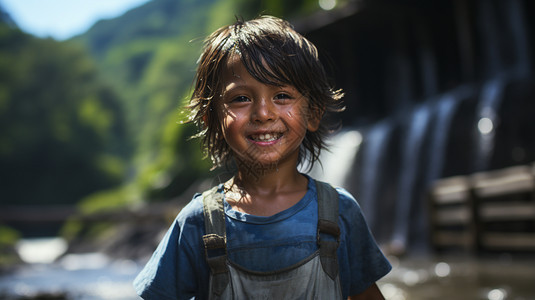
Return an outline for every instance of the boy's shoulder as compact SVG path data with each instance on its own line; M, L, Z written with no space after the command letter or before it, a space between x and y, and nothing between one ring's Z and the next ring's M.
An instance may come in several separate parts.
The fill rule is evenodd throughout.
M178 220L182 220L187 219L203 217L204 208L203 205L204 197L202 196L207 194L205 193L212 192L219 193L222 186L222 184L218 184L206 189L206 190L200 192L196 192L193 196L191 200L182 208L177 217Z
M196 219L203 219L203 198L202 193L195 193L191 200L181 209L176 218L176 220L180 223L186 222L190 222Z
M361 208L358 202L354 196L346 189L342 187L331 185L330 183L326 182L332 186L336 190L338 194L339 204L339 211L341 215L348 215L361 214ZM318 180L316 180L317 185Z
M334 187L338 193L339 194L339 198L341 202L355 205L354 204L358 205L358 203L355 197L348 191L345 188L341 187Z
M351 204L353 205L356 204L358 205L357 201L353 195L343 187L333 185L326 181L325 181L314 179L316 183L316 185L320 182L326 183L328 184L336 190L338 194L340 202Z

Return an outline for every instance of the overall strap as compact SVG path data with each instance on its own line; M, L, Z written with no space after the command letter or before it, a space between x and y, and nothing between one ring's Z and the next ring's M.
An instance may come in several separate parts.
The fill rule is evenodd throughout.
M318 199L318 215L317 240L320 251L320 258L323 269L333 281L337 277L338 273L337 249L340 241L340 229L337 222L338 220L338 205L339 197L338 193L330 184L316 180L316 184ZM336 238L334 239L327 239L321 236L323 234L328 234Z
M229 276L227 262L226 237L226 228L223 201L223 186L222 184L203 193L203 205L206 234L203 236L203 240L205 249L205 257L211 271L211 289L216 295L220 296L223 292L228 284L229 280Z

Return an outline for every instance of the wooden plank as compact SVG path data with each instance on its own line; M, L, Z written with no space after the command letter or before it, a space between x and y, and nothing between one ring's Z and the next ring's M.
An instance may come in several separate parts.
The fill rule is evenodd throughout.
M482 245L486 248L503 249L526 250L535 250L535 234L531 233L511 233L486 233L482 234L481 241Z
M531 193L534 188L534 179L530 167L526 166L517 166L495 171L479 173L472 175L474 192L475 192L476 196L483 198L492 197L510 194L527 193Z
M440 247L451 247L453 246L469 248L474 246L475 242L473 235L468 231L446 231L436 230L433 234L432 240L435 246Z
M467 178L463 176L458 176L454 177L446 178L440 180L436 182L431 191L432 197L432 201L437 204L447 204L462 203L467 201L470 197L470 190L469 183Z
M451 208L447 208L435 209L435 225L449 225L464 224L468 224L471 220L471 213L468 207L457 207Z
M482 221L504 221L511 220L509 221L522 220L535 220L535 200L530 202L507 202L489 203L481 204L479 208L479 214Z

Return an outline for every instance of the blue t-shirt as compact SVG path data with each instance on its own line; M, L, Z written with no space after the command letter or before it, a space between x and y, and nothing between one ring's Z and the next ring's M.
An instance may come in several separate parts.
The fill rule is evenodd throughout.
M316 234L318 214L317 194L314 180L309 178L307 193L298 203L288 209L269 217L256 216L236 211L225 201L224 205L226 217L227 249L229 260L249 270L258 271L275 271L291 266L308 257L318 249ZM134 281L134 286L139 295L145 299L207 299L209 288L209 268L205 260L202 237L205 233L202 194L196 194L190 203L183 208L177 217L147 264ZM339 195L339 224L341 231L339 247L337 251L342 292L343 298L362 292L390 271L391 266L378 247L370 232L357 202L345 189L337 188Z

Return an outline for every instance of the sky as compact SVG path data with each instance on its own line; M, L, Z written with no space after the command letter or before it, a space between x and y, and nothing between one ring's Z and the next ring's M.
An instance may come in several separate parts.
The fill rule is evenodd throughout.
M83 33L99 20L103 19L107 19L119 16L130 9L141 5L151 0L0 0L0 5L11 17L23 31L42 38L51 37L57 40L64 40L79 34Z

